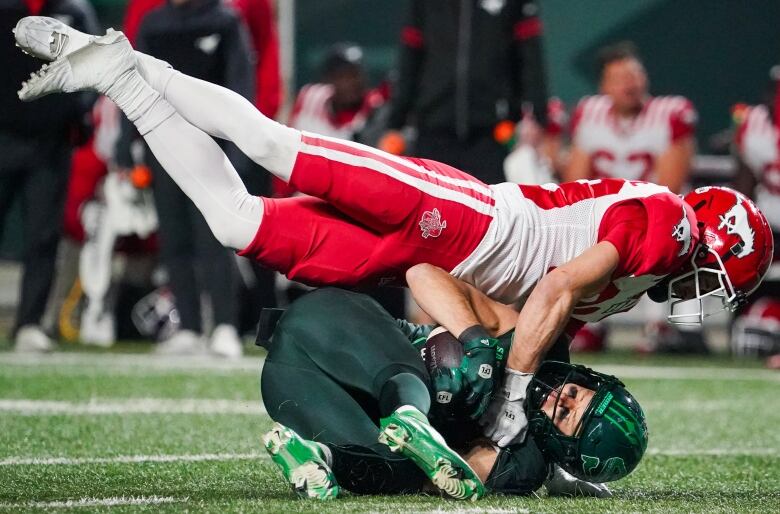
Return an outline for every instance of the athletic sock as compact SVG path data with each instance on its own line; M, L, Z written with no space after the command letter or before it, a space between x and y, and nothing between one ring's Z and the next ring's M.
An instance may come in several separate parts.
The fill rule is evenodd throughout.
M151 87L134 68L120 75L117 79L105 92L106 96L110 98L126 115L137 127L142 136L154 129L174 114L175 110L169 103L162 98L160 94Z
M181 116L193 125L212 136L231 141L236 144L243 153L285 182L289 181L296 158L301 145L301 132L281 124L265 116L249 101L234 91L184 74L173 69L165 62L136 51L137 68L150 85L168 101Z
M424 382L417 376L411 373L400 373L391 377L386 381L381 390L378 398L381 417L386 417L399 408L405 406L410 406L415 408L427 416L430 406L430 394L428 389Z

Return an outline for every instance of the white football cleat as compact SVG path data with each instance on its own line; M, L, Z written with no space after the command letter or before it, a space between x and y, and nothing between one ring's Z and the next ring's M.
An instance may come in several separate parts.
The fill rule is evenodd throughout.
M12 31L16 41L16 45L25 53L47 61L52 61L76 51L88 45L96 36L84 33L70 27L57 19L43 16L29 16L21 19Z
M211 352L219 356L229 358L239 358L243 353L243 346L241 341L234 326L222 324L216 327L212 333L210 346Z
M95 38L84 47L43 66L38 72L31 74L31 78L22 84L22 88L18 92L19 98L24 101L31 101L52 93L91 90L105 94L118 80L121 76L134 70L136 63L135 54L129 42L123 33L109 29L106 35Z
M180 330L167 339L157 344L154 352L159 355L204 355L206 351L205 345L203 339L197 334L190 330Z
M25 325L18 330L15 338L14 351L22 353L41 353L55 351L56 345L43 331L39 326L33 325Z

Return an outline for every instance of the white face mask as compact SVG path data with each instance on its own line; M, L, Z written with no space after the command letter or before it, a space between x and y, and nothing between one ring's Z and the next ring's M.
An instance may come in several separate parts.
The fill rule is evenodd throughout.
M733 311L740 305L741 297L733 286L719 255L709 247L705 250L715 256L719 269L708 268L698 266L695 261L701 250L697 249L691 257L692 270L671 280L668 285L668 296L670 303L670 313L668 317L669 322L676 325L700 325L704 319L727 310ZM719 305L714 306L709 301L705 310L705 302L706 298L716 298L720 299Z

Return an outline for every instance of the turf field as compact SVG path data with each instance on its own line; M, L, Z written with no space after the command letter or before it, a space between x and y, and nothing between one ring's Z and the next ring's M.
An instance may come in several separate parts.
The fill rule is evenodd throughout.
M642 359L621 354L587 359L598 368L621 376L646 408L650 430L650 453L632 476L614 485L614 498L607 500L546 498L545 493L529 498L489 497L473 505L429 497L351 497L325 504L297 500L281 480L259 444L259 436L271 423L261 405L257 383L263 356L255 355L233 363L203 359L163 359L137 352L138 344L131 351L124 347L109 353L65 352L39 358L0 352L0 510L28 511L68 509L125 511L298 512L621 512L777 512L780 508L780 374L726 359Z

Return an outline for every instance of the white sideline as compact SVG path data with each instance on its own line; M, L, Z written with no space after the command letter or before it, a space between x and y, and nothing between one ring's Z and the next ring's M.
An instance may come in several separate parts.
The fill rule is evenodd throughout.
M269 458L266 453L248 453L242 454L220 453L216 454L150 455L124 455L109 457L81 457L77 458L59 457L41 457L37 458L23 457L8 457L0 460L0 466L44 466L61 465L72 466L96 464L121 464L144 463L165 463L188 462L245 460L265 460Z
M780 450L768 448L746 448L742 449L736 448L719 448L691 450L679 449L664 449L648 448L647 455L672 456L688 457L699 456L710 456L714 457L727 456L759 456L776 458L780 456Z
M144 375L167 371L193 372L208 370L216 373L243 372L258 373L264 361L264 357L243 357L232 361L209 356L185 357L161 356L149 354L56 352L48 354L19 354L11 352L0 352L0 365L19 367L56 367L58 371L67 369L88 370L93 373L128 373ZM598 364L594 367L599 371L628 379L747 381L767 381L780 382L780 372L755 368L724 367L675 367L654 365L650 366L615 364Z
M83 498L76 500L50 501L37 501L13 503L0 503L0 508L20 509L31 508L41 509L56 508L75 508L92 507L115 506L138 506L185 502L189 500L189 497L179 498L172 497L150 496L127 497L123 496L119 497L99 498Z
M266 460L270 458L264 453L245 453L241 454L225 453L218 454L148 455L124 455L109 457L7 457L0 460L0 467L5 466L69 466L115 464L160 463L223 461L254 460ZM758 456L775 458L780 457L780 451L771 449L746 448L742 449L732 448L720 448L692 450L676 449L664 449L650 448L647 455L683 457L698 456L720 457L737 456Z
M128 414L226 414L259 415L267 414L265 408L259 400L244 400L240 401L220 399L170 399L152 398L120 399L109 398L105 399L94 399L84 402L45 400L11 399L0 399L0 412L7 412L22 415L38 416L43 415L105 415Z
M155 414L236 415L262 416L268 413L260 400L197 399L193 398L176 399L162 398L95 398L85 401L72 401L21 399L0 399L0 412L26 416L71 416L94 415ZM643 402L643 408L647 411L662 410L666 412L692 411L699 412L727 411L744 408L745 402L737 403L731 400L710 400L683 399L676 401L658 401L650 400Z

